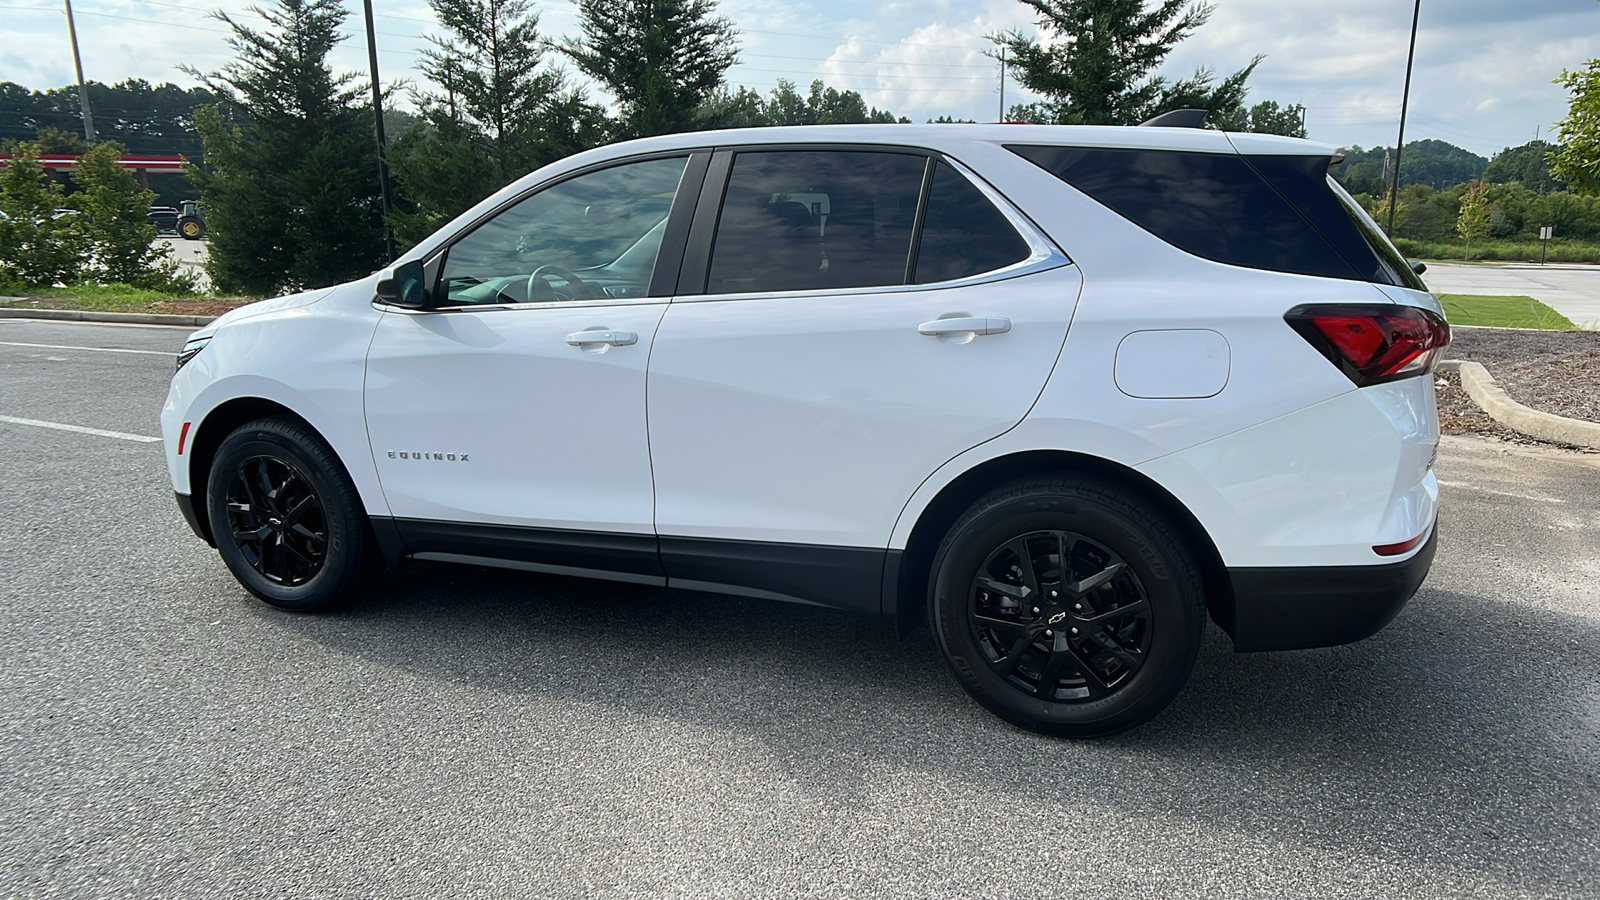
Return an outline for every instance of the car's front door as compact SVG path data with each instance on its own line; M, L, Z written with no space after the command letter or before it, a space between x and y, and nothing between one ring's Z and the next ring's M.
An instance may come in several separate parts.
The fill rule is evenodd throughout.
M896 518L918 485L944 462L1016 425L1039 395L1063 344L1082 281L1075 267L998 195L948 162L917 153L842 149L746 150L713 159L683 266L683 283L659 330L649 369L649 417L662 559L672 585L759 592L877 611L883 556Z
M365 404L370 440L385 496L409 551L422 558L518 560L534 569L603 571L646 580L660 579L653 527L653 493L645 417L645 363L668 298L651 283L670 284L682 251L668 235L683 232L689 210L673 206L686 171L704 170L686 155L629 162L590 171L540 189L476 227L444 250L430 310L385 310L368 353Z

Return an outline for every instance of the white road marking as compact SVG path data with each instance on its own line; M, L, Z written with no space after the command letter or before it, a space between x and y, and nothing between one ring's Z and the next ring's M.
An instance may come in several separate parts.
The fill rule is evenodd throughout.
M136 442L151 443L161 442L162 438L73 425L0 415L0 422L108 437Z
M0 341L0 345L32 348L89 351L151 355L157 355L171 358L177 356L175 351L154 351L130 349L90 347L81 346L59 345Z
M1564 504L1567 500L1497 490L1483 487L1462 481L1450 481L1439 479L1438 484L1442 486L1464 488L1488 494L1545 503Z

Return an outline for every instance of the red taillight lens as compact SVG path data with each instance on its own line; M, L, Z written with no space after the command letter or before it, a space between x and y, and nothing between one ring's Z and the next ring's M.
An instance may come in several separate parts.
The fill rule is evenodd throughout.
M1380 306L1350 305L1303 305L1290 310L1285 316L1285 321L1360 387L1431 372L1450 340L1449 327L1442 317L1428 310L1402 305Z

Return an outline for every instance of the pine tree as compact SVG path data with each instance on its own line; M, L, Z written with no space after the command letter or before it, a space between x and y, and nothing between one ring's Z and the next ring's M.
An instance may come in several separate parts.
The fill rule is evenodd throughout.
M1184 0L1161 0L1153 9L1145 9L1145 0L1019 0L1037 13L1039 28L1052 39L1048 46L1015 30L992 38L1008 51L1018 83L1051 99L1055 121L1064 124L1135 124L1158 102L1165 84L1151 76L1175 46L1208 19L1212 7Z
M396 140L391 156L402 191L416 208L399 216L398 235L403 243L415 242L505 184L549 162L605 142L606 115L578 89L567 88L563 72L543 64L545 44L538 31L538 18L526 0L429 0L449 36L432 38L419 67L434 87L412 93L421 115L419 123Z
M1037 23L1047 42L1013 31L990 36L1006 52L1018 83L1047 97L1047 102L1015 108L1008 117L1025 121L1041 120L1062 124L1135 124L1161 112L1182 108L1202 108L1224 116L1243 111L1244 85L1261 57L1216 83L1212 70L1201 68L1190 78L1172 82L1155 73L1175 46L1208 20L1213 8L1208 4L1186 0L1159 0L1147 8L1147 0L1018 0L1036 12Z
M208 272L220 290L259 295L281 290L325 286L361 276L384 264L384 245L370 107L350 74L335 76L326 59L343 37L338 31L346 15L338 0L278 0L271 8L252 8L266 21L265 29L252 28L220 12L216 16L231 28L235 60L216 73L190 72L248 116L248 124L229 125L218 106L196 109L195 122L206 149L205 167L190 170L207 206Z
M737 36L730 20L715 16L715 0L578 0L582 39L566 39L561 48L580 70L605 86L619 104L623 136L634 137L690 130L698 125L700 108L722 84L726 71L737 62Z

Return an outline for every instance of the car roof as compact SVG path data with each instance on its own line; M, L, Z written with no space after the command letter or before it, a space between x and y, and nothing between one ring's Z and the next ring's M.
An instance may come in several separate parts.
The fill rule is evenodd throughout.
M926 146L932 148L958 143L1033 144L1224 153L1239 152L1279 155L1334 155L1338 150L1331 145L1274 135L1238 134L1194 128L1006 124L866 124L763 127L690 132L640 139L599 148L605 156L716 146L831 143L846 143Z

